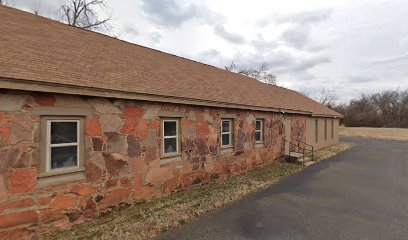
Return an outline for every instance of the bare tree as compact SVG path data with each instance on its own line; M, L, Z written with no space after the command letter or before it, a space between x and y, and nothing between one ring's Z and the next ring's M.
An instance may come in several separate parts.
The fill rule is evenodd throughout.
M13 5L14 2L11 0L0 0L0 5Z
M262 82L273 85L277 85L277 76L272 73L268 70L268 64L264 62L255 68L249 67L251 68L239 68L233 60L229 66L225 66L225 70L232 72L238 73L244 75L254 78Z
M313 98L318 102L323 105L330 107L331 107L335 106L337 99L337 97L334 89L330 89L322 88L320 92L316 94Z
M97 9L99 8L105 10L106 6L105 0L70 0L66 3L61 3L62 19L70 25L85 29L102 31L106 32L111 30L110 19L111 21L111 14L107 17L102 19L98 16Z
M345 116L343 120L346 126L355 127L397 127L408 128L408 91L401 91L397 90L395 91L384 91L380 93L368 95L361 95L359 98L351 100L348 104L337 105L333 109Z
M34 14L38 15L40 14L41 6L41 2L40 2L37 0L33 0L31 1L30 2L30 8L34 13Z

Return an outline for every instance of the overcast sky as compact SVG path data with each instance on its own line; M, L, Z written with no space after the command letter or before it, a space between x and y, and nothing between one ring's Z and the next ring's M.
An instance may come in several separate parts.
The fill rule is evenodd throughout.
M124 40L202 62L222 68L233 61L242 66L254 66L263 62L268 63L271 71L277 75L279 85L311 94L318 92L323 88L334 88L340 100L346 101L365 93L408 88L408 0L402 0L284 0L234 0L207 0L203 1L177 0L106 0L114 18L112 24L117 35ZM30 11L34 9L39 10L40 14L57 18L58 0L14 0L14 6Z

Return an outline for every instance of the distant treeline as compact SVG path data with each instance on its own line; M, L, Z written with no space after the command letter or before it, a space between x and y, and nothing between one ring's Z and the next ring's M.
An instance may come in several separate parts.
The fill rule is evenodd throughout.
M342 123L346 126L351 127L385 127L408 128L408 90L406 91L385 91L381 93L367 95L363 94L357 99L352 100L347 104L342 104L331 107L336 111L344 115L344 119L342 119Z

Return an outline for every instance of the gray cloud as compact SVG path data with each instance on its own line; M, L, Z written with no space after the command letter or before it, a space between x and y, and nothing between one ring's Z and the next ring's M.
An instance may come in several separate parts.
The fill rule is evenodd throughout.
M224 69L224 67L230 64L232 60L231 58L223 56L221 51L212 48L207 50L199 52L198 54L189 56L188 57L197 61L210 65Z
M275 49L279 46L277 42L273 40L265 40L260 34L256 39L251 41L250 43L253 48L259 52L271 51L271 50Z
M237 44L241 44L245 43L245 38L239 34L228 31L223 25L224 21L222 16L210 10L204 6L193 3L187 5L183 5L179 2L175 0L141 0L142 4L142 10L147 18L160 26L165 26L173 28L179 28L185 23L194 20L198 21L199 23L208 25L213 28L214 33L229 43Z
M283 23L303 24L301 25L309 24L316 24L327 20L331 18L332 13L332 9L317 9L319 10L307 11L297 12L297 13L285 15L278 15L277 21Z
M231 43L238 44L243 44L245 41L244 37L238 34L227 31L224 26L219 25L214 27L214 33L218 36Z
M315 57L303 58L296 58L292 57L287 59L286 64L282 65L282 64L279 66L275 68L275 72L280 73L285 73L290 72L293 74L299 74L303 73L308 70L313 68L318 65L323 64L330 63L331 61L332 60L328 57L324 56L313 56ZM272 68L273 70L273 65Z
M139 31L136 30L131 24L127 24L123 29L123 31L126 35L135 36L139 35L140 34Z
M299 49L303 49L306 47L310 50L315 50L311 47L308 47L309 41L310 33L313 27L322 22L326 21L331 18L332 11L327 9L322 9L324 10L306 11L288 15L280 16L277 19L277 23L285 24L289 24L286 30L282 33L280 39L287 45Z
M221 20L223 18L218 14L214 13L204 6L195 3L191 3L187 5L182 5L181 1L173 0L140 0L142 4L141 9L147 18L160 26L165 26L175 28L181 27L184 23L193 20L198 20L198 21L212 25Z
M178 0L141 0L142 4L142 10L147 18L160 26L165 26L173 28L179 28L185 23L194 20L212 27L215 34L230 43L237 44L243 44L245 41L244 37L238 34L228 31L223 25L223 18L218 14L213 12L204 6L193 3L186 5L182 5Z
M162 37L162 35L158 32L156 31L150 34L150 38L153 43L153 44L157 44L161 41Z
M297 26L295 27L291 27L286 30L282 33L281 38L287 45L300 49L304 48L308 42L310 29L308 28L310 27L305 26L299 27L301 26Z
M142 11L146 14L149 19L158 24L166 26L176 27L180 27L185 21L196 18L201 15L198 6L195 4L190 4L184 7L180 6L175 0L142 0Z
M364 75L352 75L347 77L347 82L356 83L363 83L370 82L374 80L376 80L377 79L370 76Z
M195 58L202 62L208 63L218 67L223 68L228 65L233 61L241 68L255 68L262 63L267 63L268 67L267 70L275 74L279 77L288 73L298 76L303 80L308 81L316 80L316 76L308 71L317 66L323 64L331 63L330 57L318 55L306 57L302 56L294 56L291 52L278 49L262 52L255 52L250 54L241 52L237 53L231 58L223 56L221 51L214 49L210 49L199 53Z
M384 64L391 63L395 62L408 60L408 52L400 55L398 55L388 57L378 58L369 59L368 62L372 64Z

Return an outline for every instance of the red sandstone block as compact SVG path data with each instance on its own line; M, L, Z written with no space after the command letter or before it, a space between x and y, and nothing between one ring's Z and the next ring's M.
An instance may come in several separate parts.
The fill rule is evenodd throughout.
M52 226L58 228L56 229L60 229L64 230L70 228L71 224L68 219L64 218L58 220L53 222L52 225Z
M126 134L130 134L134 132L134 129L135 121L131 119L126 119L121 129L120 130L121 133Z
M148 169L148 167L143 158L144 157L139 157L137 158L131 159L130 162L131 168L134 174L141 174L145 173Z
M145 200L151 197L153 192L152 188L147 186L144 187L136 189L135 193L134 194L134 199L137 201Z
M54 95L44 94L34 94L33 97L36 102L41 106L48 106L50 107L55 106L56 99Z
M48 209L41 209L43 210L39 210L39 218L41 223L44 224L45 224L59 220L63 218L64 218L65 214L60 210Z
M116 204L121 202L127 200L130 194L130 189L117 189L108 193L98 204L101 209L102 207L102 209L107 207L116 205Z
M25 199L13 202L2 204L0 204L0 213L4 212L5 210L12 209L25 208L30 207L35 205L35 201L30 198L26 199Z
M143 187L143 179L141 175L136 175L135 178L135 188L137 189Z
M8 197L8 192L5 179L5 175L4 174L0 174L0 203L3 202L7 201Z
M209 126L207 124L203 123L198 123L196 126L196 135L199 136L208 135L209 133Z
M20 240L31 239L34 235L35 233L31 231L29 231L23 228L13 228L15 229L0 231L0 240Z
M73 186L70 191L72 193L83 196L84 195L90 195L96 192L96 187L88 185L75 185L77 186Z
M101 134L101 128L100 123L98 119L86 119L85 124L85 132L87 136L92 136L92 137L96 136L100 136Z
M191 173L187 173L189 174L185 174L181 176L180 183L183 188L186 188L190 186L192 182Z
M171 166L166 166L158 168L150 168L146 175L146 182L151 183L158 183L163 182L173 177L174 176L173 174L174 166L170 165Z
M133 119L137 118L141 118L144 114L144 110L142 108L134 106L134 107L129 106L125 106L124 109L124 113L125 119L128 118Z
M51 204L50 207L54 209L61 209L72 208L76 206L77 204L76 197L72 196L62 195L57 195L54 200Z
M10 125L6 126L1 126L0 129L0 140L4 141L8 141L10 137Z
M180 174L181 173L177 172L174 177L166 181L165 182L163 188L165 193L170 193L175 190L178 185L179 185L179 180Z
M20 169L15 169L12 173L8 174L9 186L11 194L12 193L21 193L28 192L34 189L37 184L37 172L36 168L18 168Z
M38 222L38 214L36 211L30 210L28 211L18 212L0 215L0 228L4 228L13 227L20 225L27 224L34 224Z
M147 120L143 119L139 119L136 123L136 124L134 128L134 134L140 139L147 139L148 135L148 127Z
M159 129L160 127L160 121L155 119L151 119L149 122L149 129Z
M182 118L181 121L181 126L184 127L191 126L189 125L193 124L192 120L186 118Z
M86 161L85 164L87 179L90 181L96 181L100 179L103 175L103 172L101 168L100 168L95 164L91 161Z
M44 197L38 199L38 203L43 206L46 205L48 205L55 196L55 194L52 195Z

